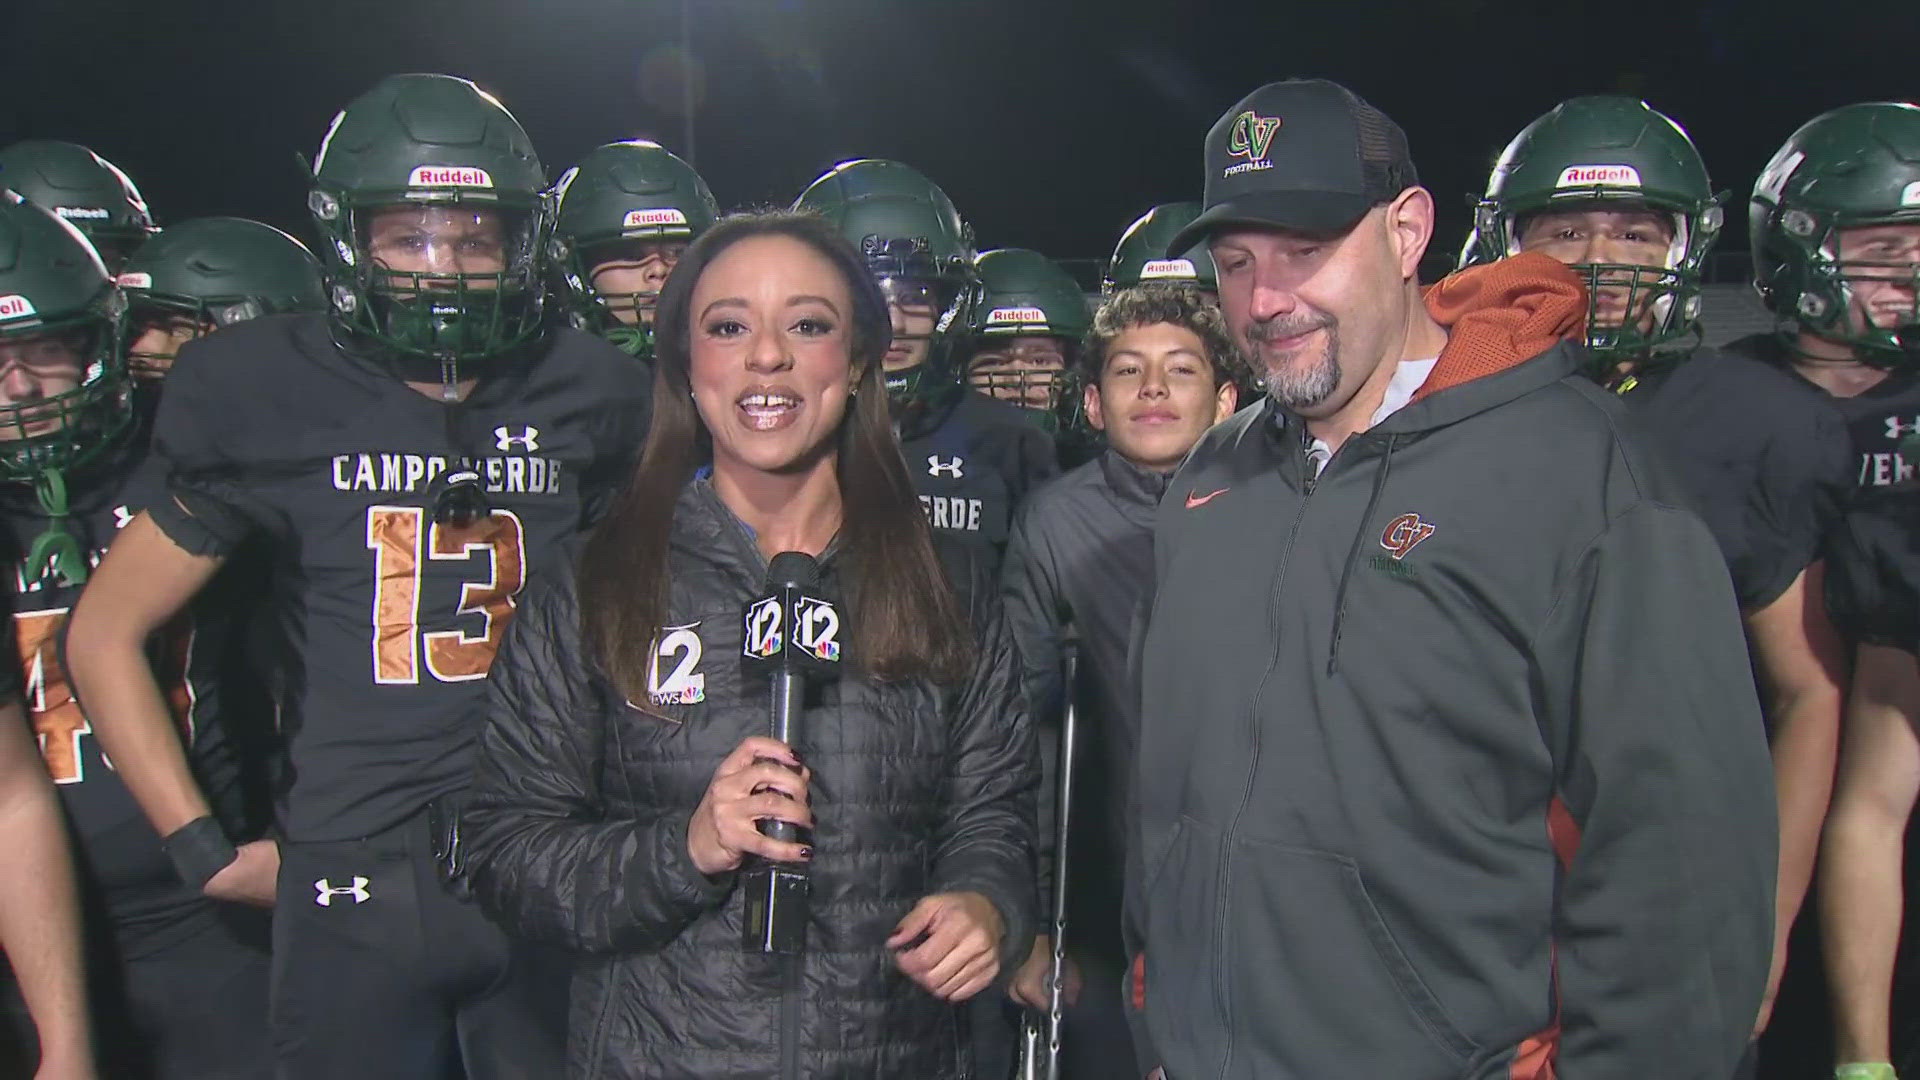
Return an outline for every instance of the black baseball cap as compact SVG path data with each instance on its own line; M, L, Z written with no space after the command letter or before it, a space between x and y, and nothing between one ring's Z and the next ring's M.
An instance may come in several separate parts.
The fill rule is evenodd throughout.
M1419 182L1402 128L1347 88L1323 79L1297 79L1267 84L1246 96L1215 123L1205 141L1204 211L1171 241L1168 257L1187 250L1229 225L1280 228L1309 233L1338 233L1352 226L1373 207L1390 201Z

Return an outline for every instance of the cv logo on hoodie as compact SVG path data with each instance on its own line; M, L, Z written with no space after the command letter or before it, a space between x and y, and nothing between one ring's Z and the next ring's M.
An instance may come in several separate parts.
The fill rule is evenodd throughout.
M1408 513L1395 518L1389 523L1380 540L1380 545L1387 550L1395 561L1403 560L1408 553L1435 532L1435 526L1421 519L1418 514Z

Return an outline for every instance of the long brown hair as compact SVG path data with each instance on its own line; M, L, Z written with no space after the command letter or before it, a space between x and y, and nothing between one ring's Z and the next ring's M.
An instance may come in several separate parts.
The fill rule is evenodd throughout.
M892 336L885 300L855 249L826 222L814 214L772 210L729 215L688 246L660 293L655 322L655 376L651 425L639 467L588 539L579 566L582 630L587 648L628 699L639 700L646 691L653 642L666 620L670 592L668 559L673 512L681 491L711 457L713 443L690 394L690 353L693 291L706 266L735 243L753 237L782 236L804 243L831 262L844 278L852 300L850 352L858 387L839 426L836 476L844 506L838 554L848 616L849 662L864 674L883 680L922 677L949 684L963 678L972 660L972 633L933 547L932 536L891 427L881 363Z

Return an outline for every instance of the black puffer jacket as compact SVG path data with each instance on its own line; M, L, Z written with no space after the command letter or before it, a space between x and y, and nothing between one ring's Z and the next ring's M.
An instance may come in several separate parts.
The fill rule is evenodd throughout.
M646 701L628 703L582 653L573 575L561 568L528 590L491 673L492 710L479 746L477 782L467 816L473 880L482 904L512 931L579 952L571 999L569 1073L580 1078L959 1078L971 1075L958 1012L900 974L884 941L919 898L940 892L977 891L992 899L1006 923L1002 975L1029 949L1035 921L1033 866L1035 760L1015 653L984 568L972 571L968 599L981 649L972 679L952 689L911 682L881 687L854 677L810 691L799 752L814 774L813 918L805 957L792 961L742 953L742 903L731 874L710 880L695 869L686 848L687 823L720 761L745 738L767 733L767 687L741 671L742 608L763 588L765 564L749 535L703 480L694 482L678 501L673 529L671 606ZM834 590L836 558L822 559L823 582Z

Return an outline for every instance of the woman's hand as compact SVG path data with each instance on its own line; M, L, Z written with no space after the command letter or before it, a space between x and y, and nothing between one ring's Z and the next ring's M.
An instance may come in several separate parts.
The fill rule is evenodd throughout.
M900 970L936 997L951 1002L964 1001L991 985L999 970L998 951L1006 929L999 912L985 896L975 892L934 894L921 900L898 925L886 945L896 951L896 963Z
M757 854L774 861L796 862L811 859L811 848L801 844L776 840L759 833L756 822L763 819L779 819L807 829L814 823L807 803L810 774L787 745L766 737L749 737L720 763L688 826L687 849L696 868L710 876L738 868L748 854Z

